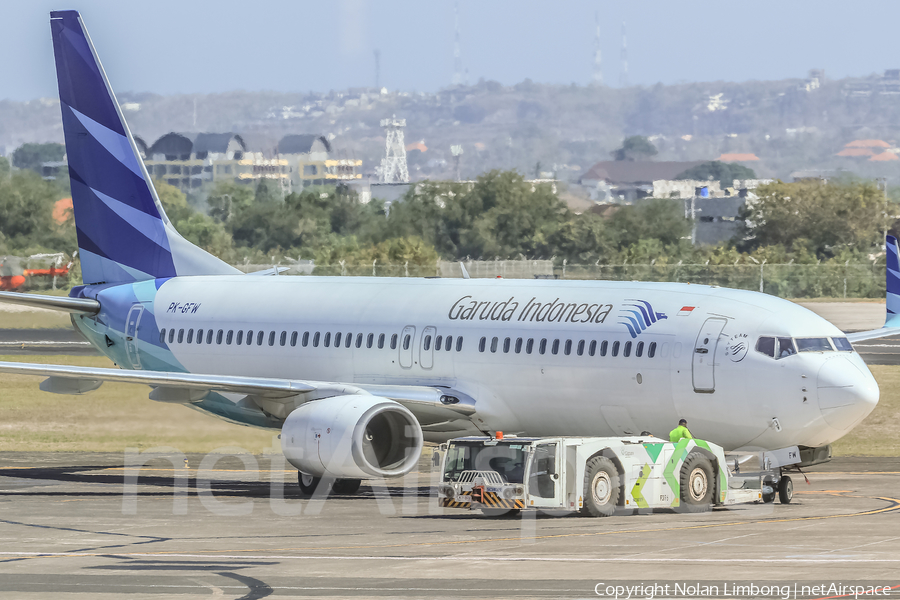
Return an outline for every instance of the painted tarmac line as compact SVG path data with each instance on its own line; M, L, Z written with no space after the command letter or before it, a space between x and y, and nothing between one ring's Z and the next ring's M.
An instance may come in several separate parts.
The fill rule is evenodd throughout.
M162 554L171 558L219 559L223 560L246 559L307 560L388 561L440 561L463 562L481 561L500 562L583 562L587 563L618 562L682 562L705 563L783 563L787 560L793 563L900 563L900 558L848 558L844 557L794 558L783 557L771 558L697 558L675 557L599 557L595 558L566 556L510 557L502 557L489 555L441 556L393 556L299 555L260 554L256 555L216 555L185 553L79 553L51 552L19 552L1 551L0 556L47 558L89 558L93 557L116 558L147 558L158 557Z

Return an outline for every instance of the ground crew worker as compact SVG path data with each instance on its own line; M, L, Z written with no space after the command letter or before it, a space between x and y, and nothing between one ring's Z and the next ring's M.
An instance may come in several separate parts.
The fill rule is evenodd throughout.
M670 441L673 443L678 443L682 439L694 439L691 433L687 427L687 423L686 419L681 418L679 421L678 427L674 429L670 432Z

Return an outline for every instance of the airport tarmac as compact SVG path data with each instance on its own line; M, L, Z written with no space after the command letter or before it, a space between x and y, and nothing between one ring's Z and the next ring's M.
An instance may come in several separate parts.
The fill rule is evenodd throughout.
M143 467L136 485L126 483L125 455L72 453L2 453L0 461L0 596L21 598L100 597L158 598L163 597L261 598L265 597L558 598L596 598L595 586L640 582L778 585L867 582L897 586L900 561L896 548L900 538L900 458L839 459L809 471L810 484L795 476L796 493L793 504L751 504L699 514L664 512L603 518L524 514L515 518L487 518L476 512L438 509L430 495L430 457L423 457L417 472L383 487L366 481L359 494L318 501L298 498L294 471L270 456L244 457L261 470L248 470L238 457L189 457L189 469L156 458ZM185 482L181 504L173 500L173 481ZM289 483L282 489L270 483L283 475ZM272 490L284 489L284 500L272 500Z

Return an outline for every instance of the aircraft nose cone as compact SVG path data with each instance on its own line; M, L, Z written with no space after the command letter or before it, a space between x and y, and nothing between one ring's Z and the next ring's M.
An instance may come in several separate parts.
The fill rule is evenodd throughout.
M864 419L875 407L879 398L879 391L877 383L864 365L860 366L856 364L847 356L837 356L826 360L819 370L817 383L819 407L826 422L833 427L840 430L848 430Z

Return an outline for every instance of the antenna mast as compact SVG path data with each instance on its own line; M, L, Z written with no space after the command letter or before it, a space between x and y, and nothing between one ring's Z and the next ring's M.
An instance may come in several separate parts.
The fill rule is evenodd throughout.
M454 72L452 81L453 85L463 85L463 71L461 55L460 42L459 6L459 0L454 0L454 7L455 34L454 41Z
M595 12L595 20L596 26L594 50L594 59L592 81L592 85L599 86L603 84L603 78L601 64L601 34L599 17L599 13Z

